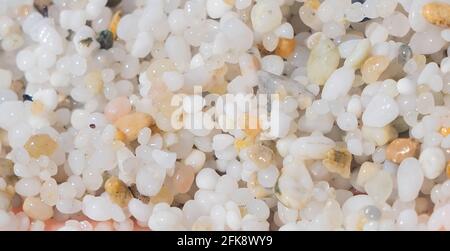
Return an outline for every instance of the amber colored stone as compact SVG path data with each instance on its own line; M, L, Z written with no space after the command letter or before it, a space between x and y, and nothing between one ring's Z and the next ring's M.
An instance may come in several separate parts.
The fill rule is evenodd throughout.
M450 136L450 127L441 127L439 131L442 136L447 137L449 134Z
M294 51L296 46L296 41L295 39L279 38L279 41L275 51L275 54L281 57L286 59L290 57Z
M158 204L159 203L166 203L170 205L171 205L174 199L174 195L172 190L166 185L164 185L160 188L162 189L156 195L151 197L150 199L150 203L154 205Z
M264 168L268 167L271 163L273 158L273 151L269 148L260 144L255 144L249 148L247 153L250 159L251 160L260 168Z
M111 200L112 201L122 207L126 206L133 196L125 183L123 182L115 176L111 176L111 177L107 179L104 186L105 190L108 194Z
M384 56L372 56L366 60L361 68L362 77L363 81L367 83L371 83L376 82L384 71L385 71L388 66L390 62L388 58Z
M24 200L23 205L23 211L31 218L35 220L39 220L44 221L50 219L53 215L53 208L43 202L38 198L34 197L28 197Z
M150 115L144 113L138 112L134 112L136 113L129 114L122 117L118 119L115 123L116 128L123 132L127 141L132 141L136 139L137 139L139 131L143 128L145 127L149 127L154 121Z
M320 2L319 0L306 0L305 2L305 6L307 6L314 10L318 10L318 7L319 9L321 3Z
M417 157L417 156L419 152L419 146L420 146L419 142L415 141L414 139L406 138L399 138L394 140L387 146L386 151L386 159L387 159L397 164L399 164L405 159L409 157Z
M243 206L239 206L240 215L243 217L248 214L248 212L247 207Z
M126 140L126 136L122 131L118 130L116 130L115 139L120 141L124 141Z
M51 138L48 134L38 134L30 137L27 141L24 146L25 149L32 158L37 158L42 155L49 156L53 154L58 146L57 142Z
M117 28L119 21L120 21L122 12L119 10L114 14L112 18L109 26L109 30L113 33L113 38L116 39L117 35Z
M344 149L332 149L327 152L327 155L325 159L323 159L322 163L327 169L329 171L333 173L337 173L338 174L344 178L349 178L350 176L351 164L352 159L352 155L348 150Z
M425 4L422 8L422 14L425 19L430 23L439 26L443 27L448 28L450 27L450 4L446 3L438 2L433 2L435 3L431 3Z
M244 148L246 148L254 144L254 138L252 137L246 137L243 139L239 139L235 140L234 145L235 149L239 151Z

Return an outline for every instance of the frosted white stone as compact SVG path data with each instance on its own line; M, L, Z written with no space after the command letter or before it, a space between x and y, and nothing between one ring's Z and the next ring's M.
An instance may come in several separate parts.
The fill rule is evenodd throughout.
M158 193L161 188L166 174L164 169L160 167L143 167L138 170L136 177L136 183L138 191L142 194L148 196L152 196Z
M251 48L253 44L253 33L251 29L243 22L240 19L232 17L223 22L220 23L220 29L223 33L227 39L228 44L239 51L243 51L247 50Z
M322 136L308 136L306 137L301 137L295 140L291 145L289 151L291 155L302 158L309 159L323 159L326 155L327 151L335 147L335 142L329 138Z
M215 151L220 151L224 149L233 144L234 141L234 137L228 134L218 134L213 137L212 146Z
M93 220L100 221L105 221L111 219L110 204L108 201L105 197L96 197L91 195L87 195L83 198L82 205L82 212L88 217Z
M25 119L26 111L25 113L25 108L22 102L20 101L6 101L0 104L0 114L2 114L2 116L0 116L0 127L6 129L8 129L15 125L19 124L21 121Z
M396 12L388 17L387 17L383 20L383 24L387 29L390 35L398 37L402 37L406 35L409 31L410 30L410 26L408 18L402 13L398 12Z
M364 188L368 195L374 199L374 200L379 202L383 202L387 200L391 194L393 189L393 181L391 176L388 172L383 170L383 171L378 172L375 176L368 180L364 186Z
M185 39L181 36L175 36L173 35L168 37L165 43L165 49L167 53L169 58L175 63L176 67L180 70L184 70L189 66L191 59L191 52L190 48Z
M386 95L381 94L374 96L367 106L363 114L362 119L364 125L374 127L381 127L385 126L394 120L399 114L399 109L397 104L394 99Z
M183 86L184 82L183 76L180 73L173 71L169 72L164 72L162 76L162 78L164 82L170 91L176 91L180 89Z
M440 34L440 30L434 27L426 31L422 32L414 33L410 41L409 45L415 54L432 54L441 50L446 43L446 41L442 38Z
M355 78L355 74L353 69L349 67L342 67L333 72L329 78L326 82L324 87L322 91L322 98L326 100L331 101L343 96L344 96L348 93L352 86L353 82Z
M357 117L352 113L344 112L346 113L341 113L337 118L336 122L339 127L340 128L345 131L352 131L356 129L357 129L358 125Z
M231 6L222 0L207 0L206 3L206 9L209 16L214 19L220 18L228 11L233 7Z
M282 13L279 6L277 1L271 0L264 1L258 1L252 9L251 14L251 18L254 30L260 33L264 33L268 32L272 30L281 24L282 17Z
M152 49L154 41L154 40L153 36L148 32L140 32L137 36L135 41L132 47L131 53L134 57L141 58L142 58L148 55Z
M219 178L219 176L216 172L216 171L210 168L204 168L197 174L196 179L196 186L202 189L207 189L209 190L214 189Z
M26 197L31 197L36 195L39 194L41 186L40 180L37 178L21 178L15 185L15 189L18 194L23 196Z
M418 160L414 158L407 158L402 161L399 167L397 173L397 181L398 193L400 200L406 202L414 200L418 195L423 183L424 177L423 172L421 168Z
M129 208L131 214L139 221L143 222L147 222L151 214L152 209L149 205L144 203L140 200L138 199L132 198L128 204L128 208Z
M429 179L433 179L437 177L441 174L445 167L445 156L443 152L440 148L434 147L430 147L423 150L423 151L420 155L419 159L420 165L423 171L425 177Z
M161 167L169 169L174 167L175 165L176 157L177 159L176 153L169 152L158 150L160 149L154 149L152 152L152 156L156 163L160 165Z
M292 25L289 23L282 23L275 31L275 33L278 37L290 39L294 38L294 31Z

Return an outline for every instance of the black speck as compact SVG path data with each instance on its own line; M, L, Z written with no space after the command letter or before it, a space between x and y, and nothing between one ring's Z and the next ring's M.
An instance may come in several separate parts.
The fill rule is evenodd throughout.
M41 9L43 10L38 11L44 16L42 17L48 17L48 8L49 7L45 6Z
M33 101L33 100L32 96L31 96L27 94L24 94L22 95L23 101Z
M72 41L74 35L74 31L73 31L69 29L68 31L68 35L66 37L67 42L68 41Z
M96 125L95 124L91 124L88 126L92 129L95 129L96 127Z
M34 8L44 17L48 17L48 8L52 3L52 1L50 0L35 0L33 4Z
M113 8L120 4L121 2L121 0L108 0L106 4L107 7Z
M251 89L253 89L253 93L255 94L258 93L259 87L257 86L255 86Z
M80 39L80 43L85 46L88 47L89 47L92 42L93 42L93 38L89 37L81 40Z
M108 50L108 49L112 48L113 44L113 33L109 30L105 30L101 31L97 39L97 40L100 44L100 48Z

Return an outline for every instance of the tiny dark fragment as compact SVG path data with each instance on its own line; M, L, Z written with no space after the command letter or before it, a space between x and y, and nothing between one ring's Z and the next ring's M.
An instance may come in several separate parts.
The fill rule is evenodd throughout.
M91 46L90 45L93 41L94 40L90 37L80 40L80 43L85 46L87 47Z
M52 0L34 0L33 5L36 10L44 17L48 17L48 7L52 4Z
M121 3L121 0L108 0L106 4L106 6L110 8L114 8L115 7Z
M31 96L27 94L24 94L22 95L23 101L33 101L33 100L32 96Z
M101 49L105 49L107 50L113 47L113 34L111 31L107 30L102 30L104 31L101 31L97 39L98 43L99 41L100 47Z

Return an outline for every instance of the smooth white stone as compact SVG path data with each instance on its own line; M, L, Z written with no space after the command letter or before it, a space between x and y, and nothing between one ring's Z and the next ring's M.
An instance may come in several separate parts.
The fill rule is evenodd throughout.
M104 197L97 197L90 195L86 195L83 199L82 211L84 215L85 215L91 219L97 221L105 221L110 219L111 217L110 208L110 204L106 198Z
M333 72L329 78L326 82L324 87L322 91L322 99L330 101L334 100L347 94L351 88L355 78L355 74L353 69L349 67L342 67Z
M301 137L295 140L291 145L289 151L291 155L302 158L309 159L323 159L328 151L335 147L335 142L332 140L324 136L309 136L305 137Z
M399 199L402 201L406 202L414 200L418 195L422 186L424 178L423 172L421 168L418 160L414 158L405 158L400 165L397 172L397 183Z
M368 195L374 199L376 201L380 202L384 202L388 199L392 192L393 188L393 181L391 176L388 172L383 170L383 171L378 172L375 176L368 180L364 187L364 188Z
M395 120L399 114L399 109L397 104L394 99L386 95L380 94L372 98L362 116L362 120L365 126L376 127L383 127Z
M152 156L156 163L163 167L169 169L174 167L175 166L176 156L177 158L176 153L169 152L158 150L160 149L154 149L152 152Z
M251 13L251 18L254 30L260 33L265 33L270 31L274 29L281 24L282 18L282 13L279 6L278 2L273 0L266 0L264 1L258 1L255 6L253 6Z
M420 155L419 159L420 165L426 178L430 179L434 179L438 177L443 171L445 167L445 163L446 159L444 154L442 150L440 148L436 147L429 147L424 150Z

